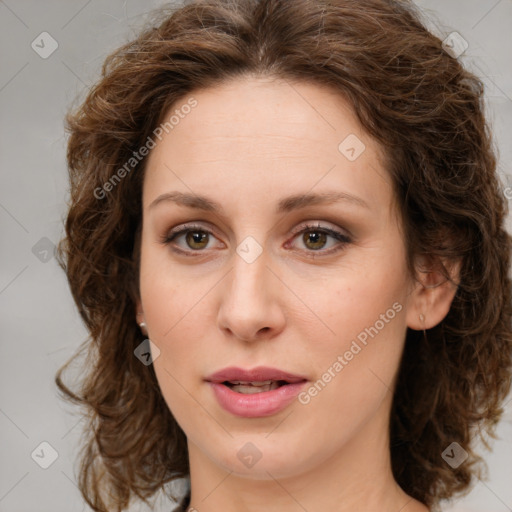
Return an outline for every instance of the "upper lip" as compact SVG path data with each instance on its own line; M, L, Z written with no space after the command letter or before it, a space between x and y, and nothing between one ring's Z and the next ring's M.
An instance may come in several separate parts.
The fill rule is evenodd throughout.
M205 378L206 381L221 383L227 381L258 382L263 382L268 380L279 381L279 380L286 381L290 383L294 383L307 380L307 378L303 376L294 374L275 368L259 366L252 369L245 369L237 367L229 367L218 371Z

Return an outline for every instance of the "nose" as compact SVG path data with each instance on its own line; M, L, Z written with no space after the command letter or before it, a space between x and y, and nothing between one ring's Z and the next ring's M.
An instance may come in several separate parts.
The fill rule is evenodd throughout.
M284 328L285 320L280 294L285 288L273 269L269 268L265 250L256 260L249 263L241 257L238 253L234 255L234 266L226 277L222 293L218 316L218 326L226 335L245 341L256 341L274 337Z

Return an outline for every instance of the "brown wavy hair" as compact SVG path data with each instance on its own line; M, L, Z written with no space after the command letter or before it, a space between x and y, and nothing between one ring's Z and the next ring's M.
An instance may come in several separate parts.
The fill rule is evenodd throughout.
M430 32L415 5L407 1L377 0L202 0L160 9L136 38L106 57L100 78L81 105L67 115L70 202L65 224L66 236L59 242L58 261L66 273L74 300L90 335L81 348L56 374L55 381L64 398L82 406L88 422L80 462L79 488L94 511L123 511L135 496L145 501L175 479L190 477L185 435L164 402L152 365L143 366L133 352L144 339L135 320L138 291L142 188L146 158L100 199L97 191L142 147L172 106L195 91L244 76L264 76L331 86L351 104L365 130L383 146L401 218L409 271L415 278L414 256L426 255L450 278L442 262L461 260L458 288L449 312L442 322L425 333L408 329L393 402L389 428L392 469L396 481L407 494L436 510L440 500L467 493L486 463L472 449L477 433L489 450L483 431L496 439L495 428L503 412L502 404L511 386L512 329L510 263L511 238L503 226L508 207L496 169L497 155L484 113L484 83L443 50L441 39ZM88 357L78 391L73 391L61 381L62 373L84 350ZM455 470L442 459L442 452L456 441L469 455ZM183 510L190 502L189 490L180 505Z

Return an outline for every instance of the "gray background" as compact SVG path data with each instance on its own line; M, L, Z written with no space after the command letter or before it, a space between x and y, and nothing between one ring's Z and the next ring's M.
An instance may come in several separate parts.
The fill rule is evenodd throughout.
M52 256L52 246L62 237L68 187L67 182L63 117L73 102L84 97L88 87L96 80L105 55L133 36L144 20L144 13L164 3L160 1L125 0L19 1L0 1L0 220L1 230L0 309L1 313L0 428L0 512L78 512L87 510L76 486L74 467L82 425L75 409L58 400L54 383L55 372L72 354L87 334L76 311L63 273ZM429 27L443 39L453 31L459 32L469 44L467 51L459 58L486 83L488 110L500 156L500 174L511 187L512 135L512 0L417 0L429 15ZM468 496L444 507L445 512L512 511L512 400L508 400L492 453L483 452L489 466L489 481L479 482ZM46 59L41 58L30 45L45 30L58 42L58 49ZM42 469L34 460L49 461L49 449L39 447L44 440L56 450L58 457L47 469ZM171 505L164 500L156 510L170 510Z

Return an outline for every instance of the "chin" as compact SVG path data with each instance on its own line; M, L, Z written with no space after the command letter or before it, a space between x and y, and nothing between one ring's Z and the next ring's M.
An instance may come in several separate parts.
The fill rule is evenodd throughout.
M221 446L219 453L210 453L210 458L222 469L239 477L260 480L268 480L274 478L282 479L295 476L306 470L307 462L304 458L308 456L303 449L304 443L299 440L295 443L288 436L288 444L284 444L277 436L272 440L266 437L268 433L263 434L236 436L226 445ZM315 461L311 460L309 464L314 465ZM297 452L302 457L298 460Z

